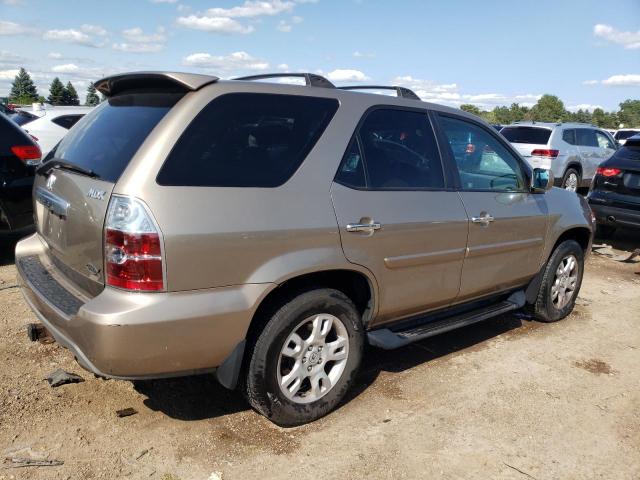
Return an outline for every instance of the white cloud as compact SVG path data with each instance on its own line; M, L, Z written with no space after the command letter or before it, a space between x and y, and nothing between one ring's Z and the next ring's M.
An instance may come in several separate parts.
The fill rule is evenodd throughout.
M289 66L285 63L281 63L283 64L279 64L277 67L278 70L288 71L289 70Z
M292 25L283 20L281 20L278 24L276 28L278 29L276 30L286 33L291 32L292 28Z
M3 3L6 5L16 6L17 5L22 5L24 4L24 0L3 0Z
M609 25L603 24L598 24L594 26L594 35L609 42L621 45L626 49L640 49L640 31L632 32L620 31Z
M108 32L105 28L99 25L86 24L82 24L80 28L84 33L96 35L101 36L106 36Z
M297 16L293 16L291 19L292 23L297 24L299 24L303 22L303 17Z
M190 15L183 17L179 17L176 21L177 24L186 28L205 31L214 33L229 34L247 34L251 33L255 30L253 26L245 26L236 21L231 18L225 17L215 17Z
M57 65L53 67L52 67L51 71L57 73L74 73L79 71L80 69L77 65L73 64L63 64L61 65Z
M173 4L177 2L179 0L150 0L151 3L161 4L162 3L169 4Z
M584 85L585 85L589 86L598 84L600 82L597 80L586 80L581 83Z
M26 60L21 56L9 51L4 50L0 50L0 67L13 67L18 66Z
M67 29L63 30L53 29L54 30L49 30L44 33L43 38L47 40L52 40L78 44L81 45L91 47L98 47L103 45L95 43L92 37L83 32L73 29Z
M208 53L195 53L184 57L182 63L186 66L191 66L210 69L227 72L248 71L263 71L269 68L269 63L263 60L258 59L243 51L239 51L223 56L214 56Z
M57 52L49 52L47 56L52 59L59 59L63 58L63 55L61 53Z
M19 73L19 69L10 69L8 70L0 70L0 80L14 80L15 76Z
M358 70L352 69L335 69L327 74L327 78L332 81L340 82L345 81L351 81L360 82L365 81L371 79L362 72Z
M26 33L29 33L33 31L32 29L23 25L13 22L0 20L0 35L18 35Z
M640 87L640 74L622 74L620 75L614 75L600 82L604 85L609 86L625 86Z
M601 105L583 104L578 104L576 105L567 106L567 111L576 112L579 110L588 111L592 111L598 108L600 109L604 109Z
M230 8L223 8L215 7L207 10L207 15L211 17L245 18L249 18L261 16L271 16L290 11L295 7L295 3L291 1L273 0L262 0L256 1L250 0L246 0L242 5Z
M134 43L162 43L166 41L166 36L164 27L157 27L156 33L146 34L144 32L140 27L136 27L122 31L122 36L127 40Z
M163 50L164 46L163 44L143 43L129 43L123 42L121 43L116 43L112 44L112 49L120 51L130 53L155 53L159 52Z
M353 52L353 57L358 58L374 58L376 54L372 53L366 53L358 51L354 51L356 52Z

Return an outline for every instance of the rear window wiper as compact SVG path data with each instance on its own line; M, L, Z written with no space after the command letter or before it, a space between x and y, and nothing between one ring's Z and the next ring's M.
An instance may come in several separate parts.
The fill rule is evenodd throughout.
M40 166L36 172L41 175L45 175L49 174L52 170L56 168L66 170L84 175L93 178L97 178L98 176L94 171L66 161L65 160L53 158Z

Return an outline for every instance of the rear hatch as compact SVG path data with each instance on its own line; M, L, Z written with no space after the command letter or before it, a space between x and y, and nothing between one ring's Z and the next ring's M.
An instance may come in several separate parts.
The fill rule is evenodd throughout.
M542 168L549 169L552 156L549 149L548 144L552 131L551 129L544 127L522 126L508 126L503 128L500 132L528 162L534 168Z
M48 246L49 259L65 277L89 296L95 296L104 288L105 280L103 269L103 230L105 217L111 195L117 181L150 132L185 93L143 92L133 93L123 92L109 98L80 120L48 155L36 175L34 190L37 232Z

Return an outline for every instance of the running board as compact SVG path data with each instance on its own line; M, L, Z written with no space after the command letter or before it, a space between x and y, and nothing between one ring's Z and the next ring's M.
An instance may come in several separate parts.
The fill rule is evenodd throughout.
M427 320L423 323L408 329L395 331L388 328L377 329L368 332L368 341L373 346L388 350L392 350L423 339L427 338L458 328L477 323L504 313L522 308L526 302L524 291L517 291L512 294L504 301L464 313L437 320Z

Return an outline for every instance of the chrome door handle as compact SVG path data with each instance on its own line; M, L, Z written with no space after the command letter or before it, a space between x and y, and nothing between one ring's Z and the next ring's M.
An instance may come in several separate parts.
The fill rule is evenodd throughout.
M377 230L381 230L381 224L375 221L370 223L365 224L355 223L351 224L347 224L346 228L347 232L367 232L371 233Z
M483 211L479 217L472 217L472 222L474 223L478 223L484 226L488 226L490 222L494 222L495 218L489 214Z

